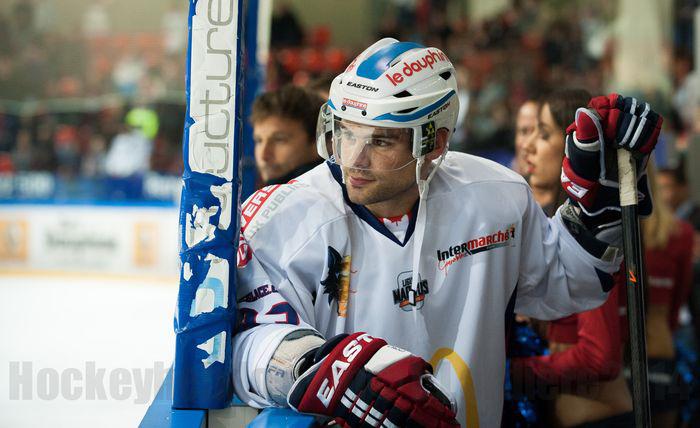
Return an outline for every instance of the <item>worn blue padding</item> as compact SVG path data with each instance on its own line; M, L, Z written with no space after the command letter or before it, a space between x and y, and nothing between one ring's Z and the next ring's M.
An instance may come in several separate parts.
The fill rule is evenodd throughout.
M424 48L424 46L417 43L409 42L398 42L386 46L380 49L363 61L357 68L357 74L358 76L374 80L381 76L389 67L389 64L398 56L409 50L417 48Z
M260 414L260 415L247 425L247 428L310 428L316 426L315 419L312 415L301 414L287 408L265 408Z
M389 120L397 122L406 122L414 120L419 118L438 108L448 100L452 96L456 93L453 89L451 91L434 103L417 111L410 114L401 115L397 115L392 113L386 113L376 117L372 120Z

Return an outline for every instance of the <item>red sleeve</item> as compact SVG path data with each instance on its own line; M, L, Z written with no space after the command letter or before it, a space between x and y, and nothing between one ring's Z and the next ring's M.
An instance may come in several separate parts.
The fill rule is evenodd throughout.
M621 368L621 348L618 297L619 287L614 287L610 293L606 302L599 308L578 314L578 339L576 344L565 351L543 356L512 359L512 365L514 376L518 376L522 379L534 379L547 385L569 386L584 383L613 380L619 375Z
M684 221L680 221L678 233L672 236L668 246L673 246L673 252L675 256L675 261L678 265L676 271L676 278L674 278L674 286L671 305L669 313L669 324L672 332L678 328L678 316L680 308L683 304L688 302L691 289L692 275L692 260L694 231L691 225Z

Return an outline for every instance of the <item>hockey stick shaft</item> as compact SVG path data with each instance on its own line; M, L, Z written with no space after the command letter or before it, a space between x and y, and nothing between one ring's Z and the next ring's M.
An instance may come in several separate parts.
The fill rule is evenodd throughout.
M624 258L626 267L627 311L631 357L632 390L635 424L637 428L651 426L646 345L646 335L644 295L645 286L644 281L644 266L638 212L635 162L628 150L618 149L617 156L619 175L621 212L622 216Z

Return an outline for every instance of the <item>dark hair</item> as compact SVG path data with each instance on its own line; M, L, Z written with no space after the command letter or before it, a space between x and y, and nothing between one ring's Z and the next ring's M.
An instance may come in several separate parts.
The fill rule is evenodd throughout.
M540 109L546 104L548 104L552 116L556 125L563 131L575 120L575 113L578 108L587 106L591 98L591 94L584 89L576 89L568 88L566 89L560 89L550 92L539 100Z
M324 101L320 96L303 88L291 85L287 85L275 91L267 92L257 97L253 103L250 118L251 125L261 121L271 116L276 116L291 120L298 121L307 133L310 141L315 141L316 125L320 108Z
M591 98L590 93L583 89L574 89L566 88L552 91L539 100L539 107L541 111L545 104L549 105L551 114L556 126L560 128L562 135L565 133L566 129L575 119L575 113L578 108L587 106ZM555 196L554 203L547 207L543 207L548 216L553 216L557 208L566 201L567 195L562 186L557 186L558 191Z
M308 90L318 94L328 94L330 90L331 85L336 75L337 74L331 73L326 73L310 81L305 87Z

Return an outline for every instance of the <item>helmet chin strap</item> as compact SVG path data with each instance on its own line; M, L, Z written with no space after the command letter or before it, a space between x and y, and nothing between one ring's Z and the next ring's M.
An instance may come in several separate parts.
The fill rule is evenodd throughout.
M427 221L427 197L430 182L439 168L447 152L448 148L446 147L441 156L437 159L435 165L425 164L425 156L417 157L416 170L416 177L419 193L419 203L414 232L414 236L412 262L412 287L418 287L420 264L420 259L421 253ZM422 178L423 166L428 166L432 168L428 173L425 179ZM417 308L414 304L413 309L413 314L414 322L417 322Z

